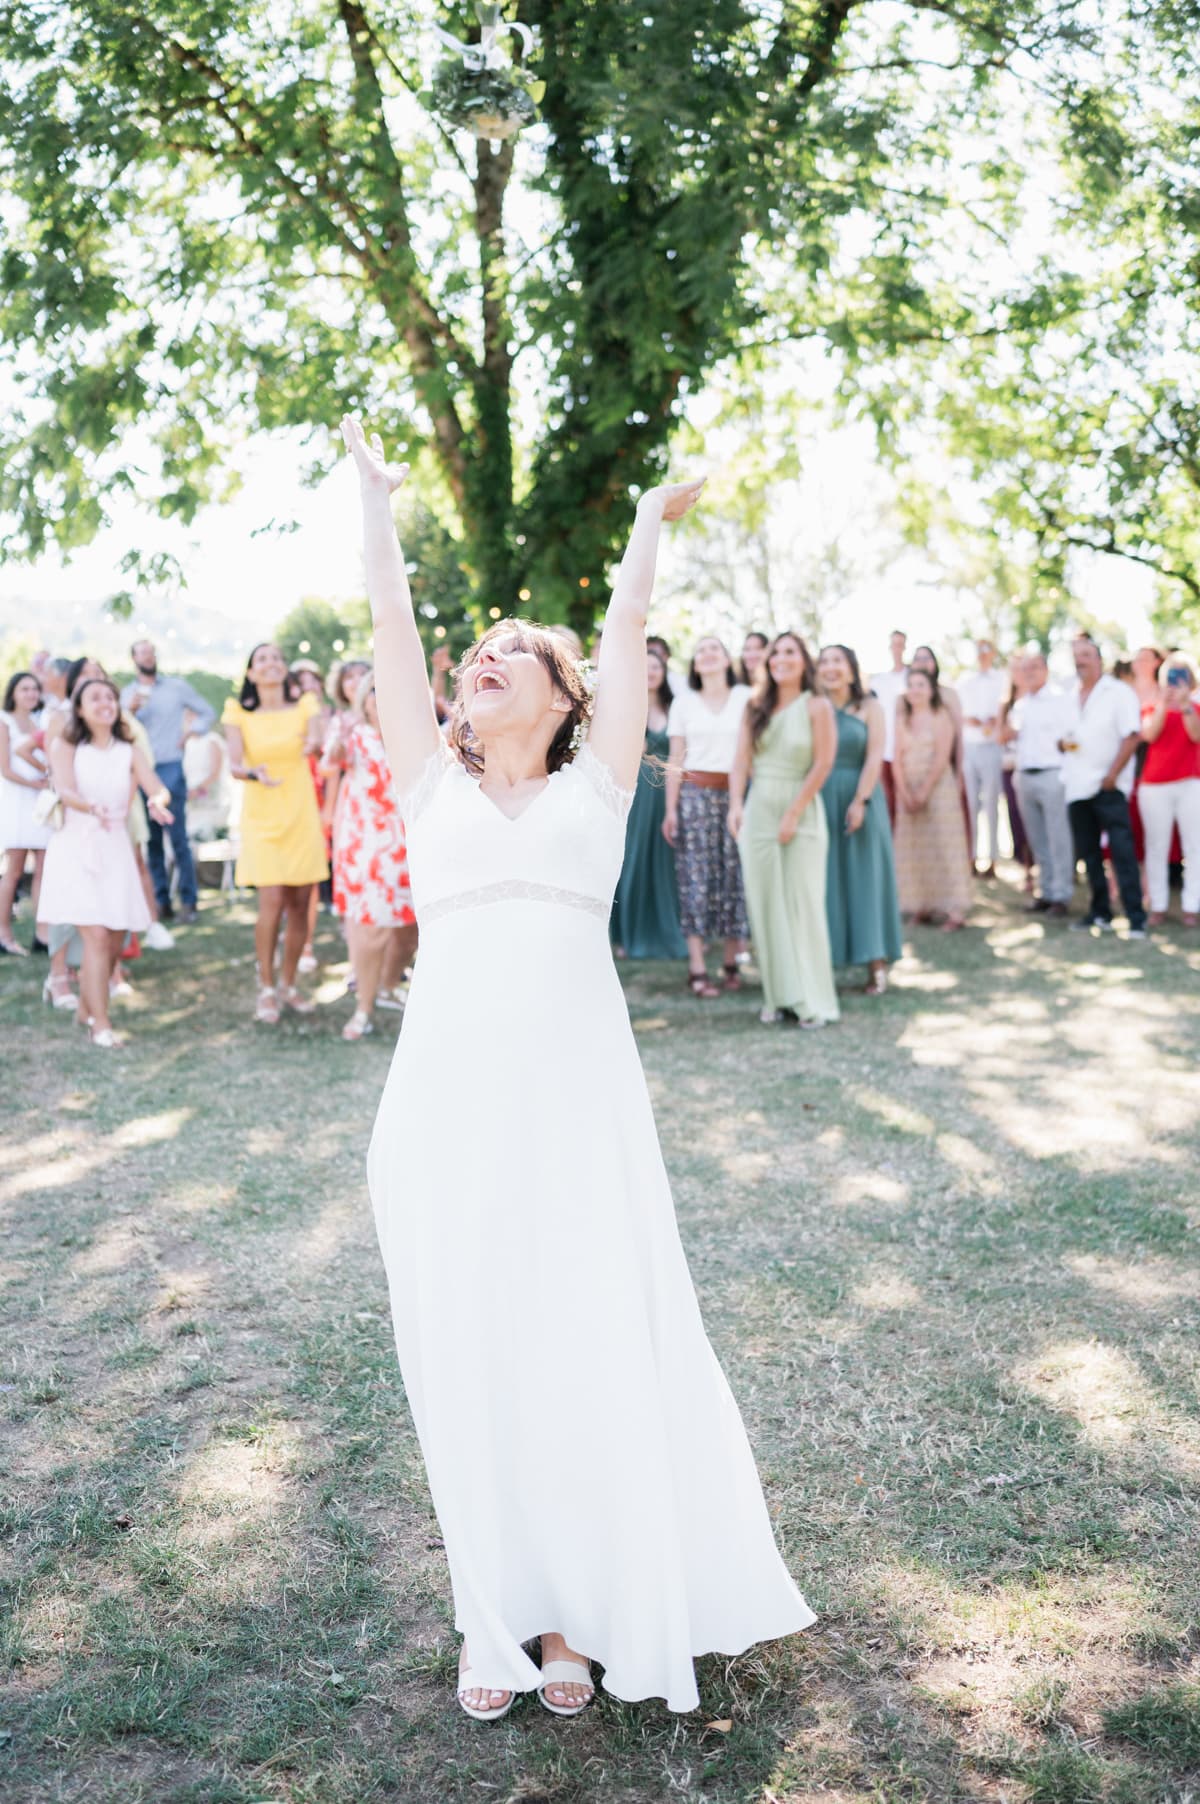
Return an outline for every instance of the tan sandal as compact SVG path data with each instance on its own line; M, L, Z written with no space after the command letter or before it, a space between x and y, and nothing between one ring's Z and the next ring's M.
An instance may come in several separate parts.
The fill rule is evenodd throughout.
M277 991L273 986L259 985L254 1016L256 1021L269 1025L277 1025L280 1019L280 1009Z

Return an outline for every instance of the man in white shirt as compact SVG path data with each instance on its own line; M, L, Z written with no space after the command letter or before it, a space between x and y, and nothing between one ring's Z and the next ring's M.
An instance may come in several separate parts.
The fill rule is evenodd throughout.
M1091 890L1089 913L1076 926L1112 930L1112 909L1101 838L1106 834L1113 867L1132 938L1144 939L1146 919L1129 809L1134 774L1133 757L1140 734L1140 713L1136 692L1128 685L1104 673L1100 650L1089 635L1078 635L1072 646L1078 680L1073 721L1064 737L1063 777L1076 854L1084 862Z
M908 671L905 660L907 639L905 633L897 629L890 634L889 649L892 660L892 668L871 677L870 688L880 703L884 714L885 736L881 777L890 818L894 825L895 813L895 792L892 765L894 755L896 706L906 687Z
M1004 738L1015 745L1015 783L1021 814L1038 869L1040 893L1030 905L1030 911L1065 918L1074 887L1075 855L1062 775L1062 739L1070 730L1075 714L1074 699L1048 684L1048 665L1042 654L1030 654L1024 659L1023 674L1026 687L1010 711Z
M991 641L982 638L976 644L977 670L958 684L958 693L963 709L964 775L967 796L973 865L976 853L979 816L982 805L986 829L987 864L981 876L993 876L998 849L998 810L1003 778L1003 752L999 736L999 716L1007 685L1003 673L995 668L996 651Z

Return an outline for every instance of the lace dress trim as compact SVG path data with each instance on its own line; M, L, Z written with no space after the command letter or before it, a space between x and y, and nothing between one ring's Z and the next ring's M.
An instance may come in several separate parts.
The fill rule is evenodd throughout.
M494 903L516 900L539 902L554 906L570 908L593 915L597 919L607 922L612 906L603 899L541 883L519 880L507 880L439 899L422 907L419 911L420 924L425 926L445 916L462 911L482 908Z
M407 790L396 792L402 820L408 825L415 821L430 803L446 771L459 761L445 739L440 738L438 745Z
M597 796L610 813L621 822L626 821L634 799L634 791L622 788L618 783L611 769L597 758L586 739L577 753L570 767L579 769Z

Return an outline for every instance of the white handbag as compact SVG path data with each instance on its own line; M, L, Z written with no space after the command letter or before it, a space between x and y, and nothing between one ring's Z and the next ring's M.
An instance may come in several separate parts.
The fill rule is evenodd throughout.
M62 802L53 789L48 788L40 792L34 805L33 816L36 823L42 826L50 825L56 830L62 827L64 819L64 810Z

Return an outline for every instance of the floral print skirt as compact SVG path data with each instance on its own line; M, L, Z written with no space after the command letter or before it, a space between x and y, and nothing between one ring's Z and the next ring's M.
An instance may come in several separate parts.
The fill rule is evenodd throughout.
M749 938L739 850L727 827L729 797L727 789L701 787L684 782L680 790L676 866L682 930L685 936L697 936L706 940Z

